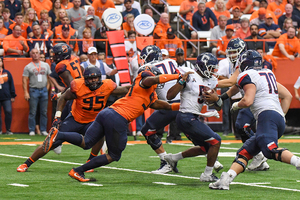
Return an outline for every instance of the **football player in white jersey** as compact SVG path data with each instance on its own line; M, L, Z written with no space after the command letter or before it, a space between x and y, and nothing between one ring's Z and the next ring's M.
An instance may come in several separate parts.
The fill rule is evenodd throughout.
M212 182L219 179L212 173L215 161L216 161L221 143L221 137L216 133L207 125L199 120L199 115L203 115L201 112L203 105L205 102L203 96L204 91L215 92L214 89L217 84L217 78L213 76L218 66L218 60L212 53L203 53L198 56L196 61L195 70L187 68L179 68L179 71L185 76L178 81L174 86L170 88L167 94L167 99L170 100L177 96L180 92L180 108L176 119L177 125L192 142L195 146L183 152L175 154L168 154L163 158L172 166L177 163L177 161L184 158L207 154L207 165L204 172L200 177L200 181L205 182ZM219 111L222 104L222 101L219 97L219 100L216 104ZM213 112L218 116L217 111ZM189 77L185 75L189 73Z
M252 113L257 121L257 129L256 134L246 141L241 148L237 151L237 155L228 172L223 172L220 179L214 183L209 183L209 188L214 189L229 190L229 186L236 176L244 171L250 159L260 151L262 151L265 157L295 166L297 170L300 170L300 158L294 155L289 151L287 149L278 147L278 140L283 134L285 127L285 115L288 111L292 96L286 88L277 82L274 74L269 69L262 69L262 56L256 51L252 50L248 50L241 55L240 60L240 73L237 79L238 86L242 88L245 94L243 98L239 102L235 102L232 106L232 110L250 107ZM238 91L238 87L234 85L235 91ZM279 100L280 97L281 103Z

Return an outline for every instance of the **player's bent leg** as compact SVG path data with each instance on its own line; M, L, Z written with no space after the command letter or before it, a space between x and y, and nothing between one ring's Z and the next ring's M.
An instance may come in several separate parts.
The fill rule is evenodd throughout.
M104 136L101 140L100 138L100 141L99 141L93 146L89 157L87 161L88 162L92 159L97 156L101 149L103 145L104 141ZM94 169L89 169L91 170L86 171L87 173L94 172Z

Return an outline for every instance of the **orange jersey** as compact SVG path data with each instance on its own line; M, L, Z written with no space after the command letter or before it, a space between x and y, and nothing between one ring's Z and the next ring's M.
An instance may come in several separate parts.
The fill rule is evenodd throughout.
M118 86L112 80L108 79L103 80L102 83L101 87L93 91L90 90L85 84L85 80L83 79L76 79L71 82L71 91L76 95L76 99L73 101L72 108L72 114L76 122L83 123L89 123L95 120L96 117L99 112L105 107L107 100L110 95L115 89Z
M67 10L71 8L73 8L74 4L70 2L68 2L67 6L65 6L62 4L61 3L61 8Z
M218 12L220 11L213 10L213 12L215 15L218 21L219 17L219 16L223 15L227 17L227 19L228 19L232 18L230 16L230 12L227 10L226 10L222 12Z
M267 15L269 13L271 13L273 20L274 23L277 24L278 24L278 20L275 14L272 12L268 10L266 10ZM250 18L250 21L256 18L258 18L258 14L259 16L258 11L259 10L257 10L253 12Z
M54 39L56 39L62 36L62 26L64 25L59 25L55 27L54 30ZM75 36L76 30L71 27L71 25L69 25L69 31L70 31L69 35L73 36L74 34Z
M31 0L30 3L31 1L31 6L36 12L38 19L40 19L40 12L45 9L46 10L49 12L52 8L52 1L50 0L42 0L42 2L39 0Z
M235 36L240 38L243 39L244 39L252 34L250 32L250 27L248 27L247 30L247 32L245 33L242 28L238 29L235 33Z
M125 23L122 23L122 30L126 30L127 32L131 30L132 30L128 23L127 22L123 22ZM133 26L133 31L135 31L134 27Z
M220 38L222 39L218 40L217 44L218 50L217 48L217 52L221 51L226 52L227 46L230 40L236 38L236 36L232 36L232 38L228 39L226 35L222 37Z
M11 35L6 36L3 41L3 48L5 52L5 55L17 55L17 53L9 53L7 52L8 48L11 48L17 50L22 50L23 52L23 47L20 42L22 40L24 43L26 47L27 45L27 53L29 50L29 48L27 43L24 37L21 36L17 38L14 37L12 33Z
M288 39L288 37L286 33L284 34L282 34L277 40L277 42L272 53L273 56L281 57L282 58L286 57L286 56L282 54L280 50L278 45L281 44L283 44L286 51L289 55L294 55L296 53L300 53L300 43L298 38L296 37L295 37L292 39Z
M277 18L277 19L285 13L285 5L287 4L282 3L279 5L278 5L274 2L273 2L269 4L267 8L267 10L268 10L274 13Z
M31 29L29 25L29 24L23 22L21 26L20 25L22 33L22 38L23 36L26 40L28 36L28 35L31 31ZM11 31L12 31L16 24L17 23L14 23L10 25L9 28Z
M161 38L164 37L168 36L167 35L167 31L170 27L171 28L170 24L168 24L166 25L161 22L161 20L159 20L158 24L157 22L155 29L154 27L153 35L155 34Z
M169 54L171 57L175 57L175 53L177 48L183 48L182 42L181 39L179 39L176 35L175 38L171 40L167 40L167 38L162 38L163 40L158 44L160 45L159 48L162 49L167 49L169 53Z
M0 45L2 42L4 37L6 37L8 33L8 31L4 26L0 31Z
M179 6L182 2L182 0L167 0L167 3L172 6Z
M102 3L101 0L94 0L92 4L93 8L94 6L95 11L95 15L99 17L101 21L102 17L102 15L104 11L108 8L115 8L115 5L113 1L111 0L107 0L105 4Z
M215 4L215 3L216 2L210 1L205 3L206 7L210 8L213 12ZM218 18L217 17L217 19L218 19Z
M194 9L193 12L189 12L185 15L182 17L189 21L193 20L192 19L193 14L198 10L198 6L197 1L190 2L189 0L186 0L182 2L180 6L179 12L186 10L189 10L193 5Z
M142 71L144 72L139 73L126 96L118 100L111 106L110 107L112 108L129 122L133 121L134 119L143 114L146 109L153 103L158 99L155 91L158 85L154 85L149 88L143 88L140 84L141 80L145 77L150 76L154 76L151 72L147 71Z
M73 78L74 79L79 79L83 77L82 74L80 63L80 62L77 57L73 56L71 56L71 59L65 60L60 61L56 66L55 69L56 73L59 75L68 70ZM67 86L67 85L61 77L63 83Z
M239 2L238 2L235 0L228 0L228 2L226 4L226 9L228 10L233 7L235 6L239 6L241 11L245 11L244 10L249 4L252 5L253 2L251 1L253 0L243 0ZM249 10L247 14L251 14L253 11L253 6L251 6L250 10Z

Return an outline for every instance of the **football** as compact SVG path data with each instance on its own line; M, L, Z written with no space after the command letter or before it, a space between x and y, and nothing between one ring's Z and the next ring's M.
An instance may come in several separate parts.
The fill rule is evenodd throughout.
M214 93L214 91L208 87L204 86L203 90L201 90L205 93L212 93L210 94Z

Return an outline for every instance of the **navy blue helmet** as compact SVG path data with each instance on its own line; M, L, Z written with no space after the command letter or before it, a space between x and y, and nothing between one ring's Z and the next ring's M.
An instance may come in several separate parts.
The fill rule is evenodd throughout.
M257 70L262 69L262 58L261 54L254 50L247 50L246 52L242 53L239 59L239 70L242 72L246 70L253 69Z
M89 65L89 66L85 68L83 75L85 80L85 85L92 91L93 91L99 88L102 84L101 75L102 75L100 69L97 67L93 65ZM94 77L98 77L98 80L94 82L90 82L89 79L92 78L96 78Z
M138 74L143 71L148 71L152 72L155 76L162 74L158 68L156 66L152 65L143 65L145 66L141 66L138 71Z
M145 47L141 52L140 59L144 60L144 64L154 61L161 61L162 59L162 54L160 48L156 47L158 46L153 45L149 45Z
M206 78L211 78L213 74L215 74L214 70L218 69L218 61L216 57L211 53L202 53L197 57L196 66L195 64L195 69L196 71L200 71L202 75Z
M227 46L226 55L232 63L234 63L238 60L241 53L247 50L246 45L246 44L242 39L238 38L235 38L230 40Z
M53 59L56 64L63 60L65 60L71 58L71 54L72 50L69 45L68 45L64 43L60 43L56 44L53 48L53 50L54 54Z

